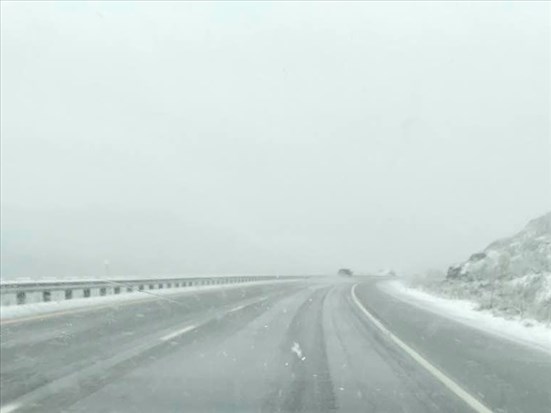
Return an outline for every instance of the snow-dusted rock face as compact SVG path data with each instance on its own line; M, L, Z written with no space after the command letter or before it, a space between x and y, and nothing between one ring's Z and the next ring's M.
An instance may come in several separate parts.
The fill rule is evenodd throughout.
M543 216L533 220L520 232L514 236L493 242L484 251L473 254L467 261L449 268L445 281L426 285L426 288L449 297L468 299L478 302L481 309L487 309L506 316L519 316L523 318L532 318L551 323L551 212Z
M507 280L525 276L531 274L551 273L551 212L541 217L533 220L520 232L514 236L496 241L491 244L482 252L474 254L465 262L459 265L450 267L446 278L451 279L473 280L498 279Z

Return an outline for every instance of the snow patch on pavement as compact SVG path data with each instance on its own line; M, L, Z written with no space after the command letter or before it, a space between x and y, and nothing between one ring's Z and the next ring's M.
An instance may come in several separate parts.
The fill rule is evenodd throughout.
M377 283L377 288L401 300L472 327L507 339L518 343L542 350L551 354L551 329L543 323L533 320L516 318L508 319L498 317L487 311L477 310L478 304L473 301L442 298L414 288L408 287L398 280Z
M291 351L295 353L300 360L304 361L306 358L303 354L302 350L299 343L295 342L294 341L293 347L292 345Z

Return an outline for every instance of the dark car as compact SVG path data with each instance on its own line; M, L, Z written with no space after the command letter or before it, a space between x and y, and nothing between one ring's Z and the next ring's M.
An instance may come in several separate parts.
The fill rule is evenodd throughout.
M351 270L347 268L340 268L337 274L340 276L342 276L351 277L353 274L352 270Z

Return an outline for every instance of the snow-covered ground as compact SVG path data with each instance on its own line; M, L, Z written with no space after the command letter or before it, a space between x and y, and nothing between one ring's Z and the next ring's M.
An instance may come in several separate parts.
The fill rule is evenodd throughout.
M494 315L489 311L479 309L479 304L472 301L455 299L443 298L416 288L408 287L399 279L376 284L378 288L395 297L416 306L457 321L467 325L498 336L551 353L551 327L543 323L518 316L508 319Z
M285 283L301 281L296 279L288 280L272 280L248 282L237 284L198 286L177 288L149 291L137 291L132 293L75 299L69 300L36 303L17 306L8 306L0 307L0 321L5 322L11 320L37 316L38 315L62 312L72 312L85 311L88 309L108 306L113 307L127 303L143 301L144 300L156 300L160 299L171 300L171 296L186 294L192 294L212 290L243 288L262 285L285 282Z

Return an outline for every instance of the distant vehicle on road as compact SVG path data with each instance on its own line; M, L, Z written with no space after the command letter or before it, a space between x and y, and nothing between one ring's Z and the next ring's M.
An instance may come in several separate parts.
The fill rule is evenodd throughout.
M337 274L340 276L350 277L353 276L353 271L347 268L340 268Z

